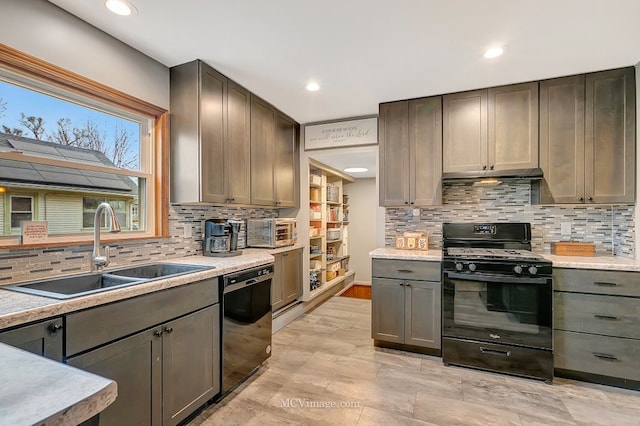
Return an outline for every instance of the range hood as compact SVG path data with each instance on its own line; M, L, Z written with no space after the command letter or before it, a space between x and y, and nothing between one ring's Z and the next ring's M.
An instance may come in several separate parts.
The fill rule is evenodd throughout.
M543 176L542 168L529 168L527 169L492 170L475 172L455 172L443 173L442 177L442 181L451 183L458 182L490 180L498 180L502 181L507 180L523 180L534 181L541 180Z

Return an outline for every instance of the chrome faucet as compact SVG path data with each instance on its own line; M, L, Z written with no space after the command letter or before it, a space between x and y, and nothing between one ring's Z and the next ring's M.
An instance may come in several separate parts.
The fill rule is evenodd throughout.
M109 246L105 246L105 253L103 256L100 251L100 217L103 210L107 211L109 218L109 227L111 233L116 233L121 231L121 228L114 211L111 205L103 201L96 209L94 219L94 244L92 258L92 270L99 270L109 264Z

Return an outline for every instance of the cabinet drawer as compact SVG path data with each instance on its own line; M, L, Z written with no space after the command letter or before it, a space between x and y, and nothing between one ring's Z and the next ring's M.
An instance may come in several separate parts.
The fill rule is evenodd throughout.
M564 291L590 293L640 297L640 273L632 272L570 269L554 268L553 273L554 289L560 291Z
M377 277L431 281L441 281L441 263L428 261L414 261L387 259L373 259L372 264L372 276Z
M556 292L554 296L554 328L563 330L607 335L611 336L633 338L640 339L640 300L633 298L602 295Z
M601 336L574 332L556 331L554 335L554 366L557 368L640 381L640 340Z
M70 314L66 318L66 357L70 356L123 337L200 309L218 302L219 285L217 277L190 284L152 293Z

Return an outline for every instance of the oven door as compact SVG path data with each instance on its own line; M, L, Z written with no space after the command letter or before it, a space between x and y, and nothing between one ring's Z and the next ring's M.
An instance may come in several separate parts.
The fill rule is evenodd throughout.
M483 274L469 274L443 271L443 336L497 343L519 345L536 348L552 349L552 281L550 277L518 277Z

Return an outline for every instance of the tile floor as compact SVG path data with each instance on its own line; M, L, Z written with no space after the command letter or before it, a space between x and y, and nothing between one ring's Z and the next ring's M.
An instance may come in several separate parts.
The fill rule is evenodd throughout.
M294 321L273 336L273 354L261 369L221 402L203 411L190 425L509 425L640 425L640 393L621 389L556 378L551 386L541 382L457 367L445 367L439 358L398 351L375 348L370 337L371 301L335 296L315 310Z

